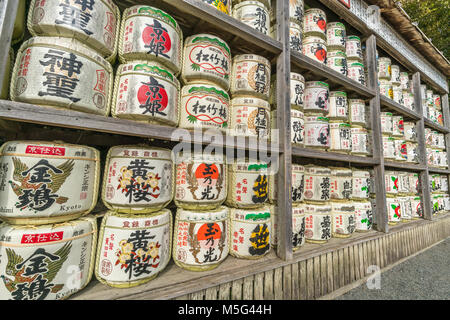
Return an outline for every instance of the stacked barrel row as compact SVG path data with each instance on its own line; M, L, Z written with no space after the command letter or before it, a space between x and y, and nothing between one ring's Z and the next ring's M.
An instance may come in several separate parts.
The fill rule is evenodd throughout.
M448 175L438 174L430 174L430 185L432 206L432 211L433 215L449 212L450 210L450 197L448 193L449 191L448 179L449 179Z
M383 155L386 160L413 163L419 163L419 152L418 139L416 127L416 123L411 121L404 121L403 116L390 112L381 112L380 116L383 147Z

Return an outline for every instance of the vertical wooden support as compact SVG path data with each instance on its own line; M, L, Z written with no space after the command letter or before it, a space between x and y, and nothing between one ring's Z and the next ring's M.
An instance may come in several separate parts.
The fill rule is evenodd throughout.
M0 44L1 42L0 51L0 88L4 87L3 86L4 76L6 72L8 60L8 56L11 44L12 37L14 26L16 16L19 2L18 0L4 0L0 2Z
M291 167L292 159L290 137L290 95L288 93L290 89L290 56L289 33L289 9L287 1L276 1L277 31L277 40L281 42L283 46L283 51L277 58L276 62L277 66L276 70L277 76L276 80L277 92L277 128L279 128L279 144L281 152L279 159L279 168L277 178L277 182L278 212L277 216L278 222L278 235L277 256L286 261L291 260L293 255L292 250L292 210L291 187Z
M420 172L419 176L421 188L421 197L422 207L425 219L430 220L432 219L431 194L427 161L425 138L424 118L422 116L420 120L416 122L416 127L418 140L419 152L419 160L420 164L426 166L427 169ZM422 99L420 87L421 83L420 77L420 73L416 72L412 78L413 83L414 103L416 111L421 115L423 115L423 110Z
M444 121L444 126L449 129L450 129L450 112L449 107L448 94L444 94L446 95L441 96L441 103ZM450 134L445 134L445 139L447 156L450 162Z
M379 164L374 166L375 181L377 193L376 202L376 230L383 232L388 232L388 219L386 207L386 198L384 174L384 166L383 149L380 116L380 93L377 78L376 44L376 39L375 35L370 35L366 41L366 59L368 74L368 87L376 92L376 96L370 100L370 109L373 140L372 147L374 159L379 160Z

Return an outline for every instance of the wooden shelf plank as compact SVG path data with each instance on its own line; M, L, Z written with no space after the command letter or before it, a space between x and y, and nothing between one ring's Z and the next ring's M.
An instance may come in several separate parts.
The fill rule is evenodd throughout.
M425 126L427 126L431 128L441 132L444 133L450 133L450 130L447 128L430 120L431 119L424 118L424 122Z
M325 65L314 60L302 54L295 52L291 52L291 61L293 65L305 70L309 71L320 79L326 78L327 83L331 85L335 85L344 87L348 92L353 92L362 98L371 98L375 97L376 93L372 90L349 78L339 73Z
M422 171L426 170L426 166L425 166L418 164L408 163L404 162L388 161L385 160L384 165L385 163L385 167L393 168L398 169L405 169L409 170Z
M430 167L429 165L428 170L431 173L445 174L450 175L450 169L446 169L440 168Z
M416 112L405 107L386 97L387 96L380 95L380 101L381 105L387 108L391 111L398 113L404 116L410 118L414 120L420 120L421 116Z
M379 163L379 161L371 157L353 156L355 155L337 153L299 147L297 146L292 146L292 155L298 157L311 158L327 160L347 162L355 164L375 165Z
M159 140L176 142L180 141L189 142L181 138L188 138L194 144L207 145L230 148L276 153L280 152L279 145L270 143L265 141L258 141L256 138L227 136L219 132L215 134L207 132L195 131L166 126L143 123L133 121L69 110L38 106L30 104L17 102L6 100L0 100L0 118L16 121L40 124L67 128L87 130L99 132L154 139Z

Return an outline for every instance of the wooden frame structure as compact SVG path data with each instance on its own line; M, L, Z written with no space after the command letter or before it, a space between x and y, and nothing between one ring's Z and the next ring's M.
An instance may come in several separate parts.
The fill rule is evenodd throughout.
M366 67L368 71L368 87L364 86L299 53L291 52L289 44L289 12L288 1L276 1L276 20L278 33L276 39L256 32L246 25L197 0L116 0L121 9L136 4L154 5L172 14L182 27L195 34L204 31L220 33L234 51L258 53L270 59L277 78L277 128L285 128L290 121L290 102L287 94L291 70L305 74L305 78L328 82L333 90L342 89L367 101L370 107L369 125L372 133L373 156L365 157L320 151L292 146L290 142L290 130L280 130L279 144L258 146L266 151L274 151L279 154L278 195L278 218L279 233L277 250L260 260L250 261L230 257L215 270L199 273L182 270L172 264L150 283L130 289L112 289L93 280L85 289L72 297L75 299L167 299L182 298L281 299L318 298L368 275L366 266L374 264L384 267L450 235L450 217L440 216L436 219L432 214L429 180L430 173L450 174L450 170L431 168L427 166L424 136L425 125L445 134L448 152L450 156L450 120L448 100L448 87L442 87L402 57L393 44L389 44L357 17L341 2L329 0L311 0L304 3L317 3L336 14L361 33L366 49ZM297 252L292 253L291 163L308 159L374 169L376 186L376 221L375 230L346 239L332 239L325 245L307 244ZM170 146L179 140L172 134L176 128L140 123L68 110L58 110L0 99L0 120L9 120L10 125L0 128L0 135L7 139L53 139L55 135L69 142L108 146L123 143L136 143L150 139L154 145ZM388 228L384 174L385 168L418 172L420 176L422 200L425 220L411 222ZM420 164L401 163L383 160L380 114L382 108L390 110L416 122L419 140ZM380 95L377 80L376 50L378 46L402 63L404 67L414 72L413 79L416 110L412 111ZM423 79L443 96L444 127L423 118L419 85ZM0 3L0 37L2 44L0 51L0 74L4 73L7 54L17 5L16 0L6 0ZM257 142L247 137L244 141L228 136L224 146L244 150L256 150ZM208 144L213 137L203 134L191 136L194 144ZM36 130L36 124L40 126L44 130Z

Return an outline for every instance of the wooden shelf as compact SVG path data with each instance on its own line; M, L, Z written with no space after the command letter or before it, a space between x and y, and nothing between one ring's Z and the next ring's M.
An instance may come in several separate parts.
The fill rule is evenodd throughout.
M380 100L381 106L383 106L389 109L389 111L397 113L404 116L404 117L409 118L415 120L419 120L421 119L421 115L420 115L416 112L405 107L386 97L387 96L380 95Z
M428 170L431 173L445 174L450 175L450 169L446 169L431 167L429 165Z
M389 161L385 161L384 163L385 167L393 168L398 169L404 169L418 171L422 171L426 170L426 166L418 164L409 163L403 162Z
M302 54L295 52L291 52L291 63L295 66L303 70L309 71L310 73L314 75L314 80L327 82L334 90L341 88L349 94L352 93L360 98L365 98L369 99L375 97L376 93L367 87L339 73L325 65L314 60Z
M337 153L318 150L300 147L296 146L292 146L292 156L299 157L321 159L326 160L346 162L354 164L359 164L371 166L379 164L379 161L371 157L353 156L355 155Z
M427 126L431 128L441 132L442 133L450 133L450 130L447 128L430 120L426 118L424 118L424 122L425 126Z
M218 135L204 133L199 130L195 131L160 125L150 124L104 116L69 110L38 106L30 104L17 102L6 100L0 100L0 118L9 120L61 127L74 129L78 129L115 134L168 141L177 142L186 137L190 139L193 144L208 145L237 149L249 150L278 153L280 150L278 145L248 137L243 138L239 137L227 136L218 132Z

